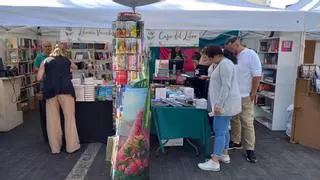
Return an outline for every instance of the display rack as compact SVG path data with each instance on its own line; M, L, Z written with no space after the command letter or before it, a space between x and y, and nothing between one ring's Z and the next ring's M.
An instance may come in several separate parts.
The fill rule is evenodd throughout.
M124 12L118 14L117 20L113 23L114 45L113 65L114 95L114 117L116 134L113 138L112 167L112 175L113 179L145 179L148 177L149 131L150 126L149 120L150 94L148 88L148 79L146 79L146 62L144 61L143 40L144 24L139 13Z
M267 127L272 130L286 130L287 114L287 109L293 102L295 79L298 76L296 71L300 57L300 47L301 39L298 33L276 33L280 36L261 39L259 42L258 54L260 58L262 66L262 76L255 103L254 112L255 120L256 120ZM291 43L290 47L285 46L287 42Z
M259 54L262 66L262 77L260 83L256 101L255 106L255 112L258 112L259 115L255 117L256 120L265 125L272 130L272 124L274 105L275 93L276 85L277 69L279 49L279 42L280 38L276 37L276 38L261 39L259 43L259 49L258 54Z
M39 90L39 85L36 81L36 74L34 71L34 60L38 52L40 52L39 42L35 39L11 37L6 40L7 53L7 57L5 63L5 65L11 69L14 73L14 75L22 75L20 89L20 94L16 101L19 109L25 111L30 109L34 109L35 105L35 95Z

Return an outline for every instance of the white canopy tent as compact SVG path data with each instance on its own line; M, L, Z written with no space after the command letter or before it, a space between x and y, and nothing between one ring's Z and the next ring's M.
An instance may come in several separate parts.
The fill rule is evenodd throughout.
M316 31L320 32L320 0L300 0L299 2L295 4L288 7L287 10L303 12L305 13L305 25L304 30L307 32L316 32Z
M201 30L236 30L269 31L304 31L304 13L285 10L276 9L259 5L255 5L241 0L231 0L227 1L221 0L167 0L165 1L137 8L137 11L141 13L145 22L147 29L178 29ZM36 0L30 1L8 0L0 0L0 24L4 26L37 26L60 27L83 27L110 28L112 21L114 21L118 12L123 11L131 11L131 9L108 0Z

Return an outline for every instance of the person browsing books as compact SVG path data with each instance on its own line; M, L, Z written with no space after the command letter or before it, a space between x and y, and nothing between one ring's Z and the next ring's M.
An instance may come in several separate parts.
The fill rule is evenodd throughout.
M237 67L239 86L242 99L242 110L240 114L233 117L231 124L231 130L232 128L230 147L233 149L242 149L242 142L246 150L247 160L252 163L257 162L256 156L254 151L255 149L255 140L254 119L253 115L254 111L254 102L259 85L262 73L261 61L260 61L259 57L255 51L247 48L242 45L239 37L231 37L225 42L225 47L230 50L237 55L238 64Z
M58 45L53 51L50 56L43 61L40 66L37 77L37 81L43 81L44 85L44 98L46 101L46 110L47 130L50 147L53 154L60 153L62 145L62 131L60 117L60 105L63 111L65 122L65 130L66 148L67 152L71 153L77 151L80 147L78 134L76 126L75 117L75 91L72 82L71 83L70 69L77 69L77 66L72 63L62 52L61 48ZM43 78L45 74L45 80Z
M230 157L228 153L229 143L230 137L228 127L232 116L236 115L241 112L241 97L237 79L236 70L234 63L230 59L226 58L227 55L221 47L217 46L208 46L206 50L206 54L216 65L216 66L210 77L209 92L209 96L211 107L209 115L214 117L214 129L215 135L214 150L211 156L211 159L203 163L199 163L198 166L201 170L212 171L220 171L220 161L226 163L230 163Z

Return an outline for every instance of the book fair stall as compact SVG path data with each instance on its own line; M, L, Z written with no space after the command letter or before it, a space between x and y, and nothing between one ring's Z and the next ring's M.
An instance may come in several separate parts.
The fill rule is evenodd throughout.
M67 52L67 56L77 65L78 70L72 72L72 81L76 94L76 121L81 143L91 143L95 142L106 143L106 160L111 166L111 175L113 179L147 179L149 175L150 133L158 138L157 154L164 153L167 146L182 146L186 142L194 148L197 155L201 152L205 155L210 155L209 139L212 135L207 109L208 105L206 98L198 97L193 82L195 71L193 55L200 52L204 46L210 44L222 46L229 36L240 36L243 44L256 51L262 62L262 76L255 104L255 120L271 130L278 131L285 131L288 125L287 108L294 103L294 115L292 125L291 141L319 148L319 143L312 144L308 139L316 134L316 130L305 133L306 129L316 124L316 118L310 118L307 125L300 121L309 114L319 115L313 111L319 106L316 101L319 96L319 68L315 65L299 66L304 55L306 40L306 26L320 31L305 21L305 12L296 12L263 7L241 6L246 9L227 10L233 15L226 16L217 6L216 2L202 2L176 3L172 1L166 1L136 8L134 12L112 1L108 1L100 8L91 8L75 5L68 8L59 8L59 15L53 19L52 13L56 15L57 7L49 7L45 12L55 21L51 24L38 13L44 12L41 7L31 6L24 9L17 6L0 6L0 15L8 17L12 21L0 21L6 25L19 25L20 18L11 14L10 11L30 11L30 15L25 22L28 27L33 17L39 17L38 27L12 32L7 29L0 31L3 35L0 44L0 69L7 69L0 79L0 96L8 105L10 112L4 113L9 109L1 110L0 115L12 116L13 122L0 121L0 131L8 131L22 123L22 110L32 110L38 104L39 84L35 78L35 69L33 60L37 53L41 53L41 42L50 41L53 45L58 44ZM43 134L46 139L45 122L45 103L40 97L39 103ZM317 40L314 50L315 54L320 54L320 45ZM308 104L308 113L301 110L301 103ZM237 7L237 4L224 4L221 0L223 8ZM68 19L62 18L67 14L79 14ZM244 15L249 18L240 25L239 22ZM319 56L315 55L312 63L317 64ZM202 11L199 7L207 7L209 11ZM253 18L258 18L265 23L259 23ZM12 99L6 97L8 93L13 94ZM192 140L200 142L195 145ZM205 36L211 37L202 41ZM53 28L53 26L68 28ZM104 13L103 17L97 16Z

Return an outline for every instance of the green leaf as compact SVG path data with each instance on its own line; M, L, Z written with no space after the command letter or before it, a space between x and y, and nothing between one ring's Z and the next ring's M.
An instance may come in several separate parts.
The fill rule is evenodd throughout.
M124 154L127 156L131 156L132 151L132 147L128 147L124 150Z
M121 177L125 174L121 171L116 171L115 173L115 177Z
M144 140L140 139L137 143L136 145L138 149L143 149L144 147L144 143L145 145Z

